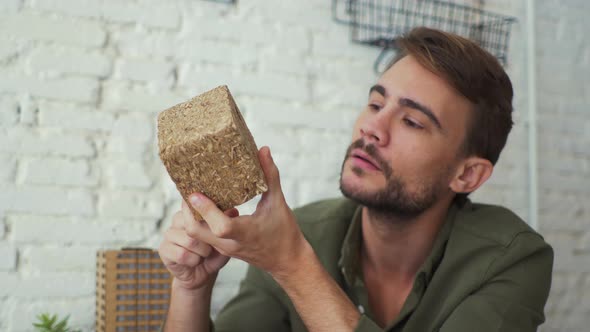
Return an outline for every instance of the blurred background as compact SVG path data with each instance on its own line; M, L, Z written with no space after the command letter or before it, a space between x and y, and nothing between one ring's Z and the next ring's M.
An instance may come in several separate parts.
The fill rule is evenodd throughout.
M156 116L160 111L221 84L228 84L258 145L270 145L280 170L285 194L292 208L321 198L338 196L339 171L355 117L365 104L368 90L378 77L372 67L381 50L377 47L351 42L351 25L335 22L331 0L266 1L244 0L220 2L193 0L0 0L0 331L31 331L37 314L47 312L70 316L71 325L84 331L94 331L96 251L130 246L157 248L173 214L180 208L180 198L157 155ZM506 66L514 85L515 126L490 182L473 195L473 200L508 206L535 227L556 250L553 286L546 310L547 320L540 331L586 331L590 320L590 81L590 2L583 0L489 0L483 9L517 18L511 29ZM236 291L246 264L232 260L220 275L214 294L213 313ZM243 214L253 211L256 199L239 208ZM460 4L481 5L481 1L456 1Z

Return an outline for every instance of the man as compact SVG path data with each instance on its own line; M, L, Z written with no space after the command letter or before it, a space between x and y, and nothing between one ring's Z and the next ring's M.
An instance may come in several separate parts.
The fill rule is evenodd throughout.
M278 171L266 146L260 150L259 156L269 187L251 216L238 216L235 209L222 212L210 200L196 192L189 200L205 220L195 222L185 202L165 235L158 252L174 277L170 306L165 331L285 331L442 331L449 332L534 331L544 320L543 311L550 287L553 258L552 248L519 218L505 208L471 203L466 196L481 186L490 176L512 126L512 88L510 80L496 59L473 43L455 35L420 27L398 40L399 55L370 90L368 103L355 122L351 144L346 153L341 172L340 187L345 198L318 202L292 211L286 204L281 189ZM219 314L214 327L209 319L211 292L218 271L227 261L230 256L249 262L250 267L237 295Z

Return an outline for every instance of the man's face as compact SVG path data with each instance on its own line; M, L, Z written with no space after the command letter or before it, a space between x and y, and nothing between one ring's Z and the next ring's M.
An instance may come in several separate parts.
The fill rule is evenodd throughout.
M368 103L357 119L353 132L352 143L347 151L342 167L340 186L344 195L370 208L402 217L412 217L420 214L446 195L454 195L448 186L454 176L461 160L460 148L466 135L470 109L470 102L442 79L421 66L413 57L407 56L400 60L383 74L376 85L371 88Z

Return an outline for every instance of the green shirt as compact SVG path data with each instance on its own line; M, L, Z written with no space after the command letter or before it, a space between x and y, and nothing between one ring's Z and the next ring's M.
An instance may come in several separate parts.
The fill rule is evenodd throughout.
M397 318L382 329L373 321L366 288L359 270L359 252L361 237L361 208L347 199L333 199L310 204L294 211L301 229L327 271L346 293L362 314L355 331L425 332L430 331L452 332L533 331L544 321L544 308L550 288L554 252L544 239L512 212L501 207L468 202L461 207L452 205L435 241L432 251L415 276L414 285ZM220 312L215 323L215 331L281 332L286 331L307 331L288 296L268 274L254 267L250 266L237 294Z

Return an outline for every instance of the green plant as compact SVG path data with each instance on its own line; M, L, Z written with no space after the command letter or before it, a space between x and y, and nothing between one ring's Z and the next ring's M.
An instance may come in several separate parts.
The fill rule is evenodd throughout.
M36 331L41 332L81 332L81 330L74 330L68 327L68 322L69 316L63 319L58 321L59 317L56 315L50 315L45 313L37 316L38 322L32 324L36 329Z

